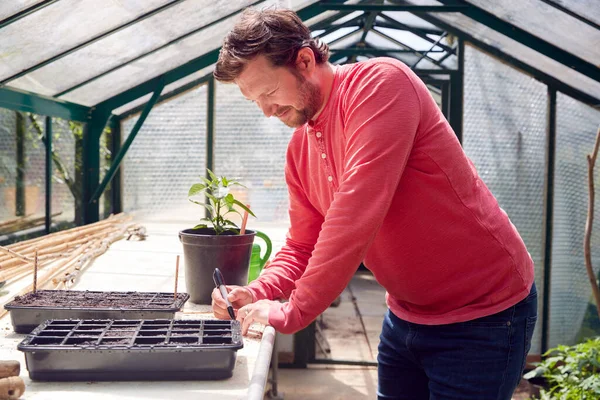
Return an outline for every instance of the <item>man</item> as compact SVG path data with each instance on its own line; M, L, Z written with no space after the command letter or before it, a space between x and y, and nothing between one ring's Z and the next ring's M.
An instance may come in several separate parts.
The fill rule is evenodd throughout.
M424 85L410 69L395 59L383 58L338 67L328 63L328 46L314 39L295 13L287 10L246 11L225 39L214 74L219 81L235 83L246 98L256 103L267 117L275 116L295 130L288 147L285 175L290 197L290 226L286 243L257 280L245 287L228 287L228 298L233 304L245 335L251 322L269 324L282 333L293 333L308 325L344 290L362 260L387 292L388 311L384 319L378 358L378 395L380 399L509 399L521 376L536 319L536 298L533 263L519 234L468 160L453 132ZM229 318L219 291L213 292L213 308L216 318Z

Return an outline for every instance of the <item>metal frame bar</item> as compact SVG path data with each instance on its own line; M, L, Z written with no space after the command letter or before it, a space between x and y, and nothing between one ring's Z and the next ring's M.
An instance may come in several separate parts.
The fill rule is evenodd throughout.
M530 64L525 63L493 46L486 43L478 39L466 32L438 19L430 15L419 17L431 23L436 25L468 42L478 49L487 53L500 60L546 84L567 95L596 109L600 108L600 99L583 92L536 68Z
M16 171L15 194L15 216L26 216L25 186L24 184L25 178L25 116L19 112L16 115L16 138L15 142L16 150Z
M46 116L45 121L45 177L45 230L47 234L51 232L52 216L51 200L52 198L52 160L53 140L52 117Z
M206 129L207 133L206 138L206 167L214 172L214 143L216 127L215 125L216 83L214 77L208 80L207 95L207 122ZM211 178L207 170L206 173L206 178L210 180ZM209 217L209 211L206 209L206 217ZM208 205L209 201L207 196L206 201Z
M511 23L504 20L489 12L471 4L469 7L460 10L463 14L480 23L516 41L579 72L599 82L600 82L600 68L592 63L585 60ZM443 3L450 6L465 4L463 0L439 0Z
M369 46L363 47L352 47L340 49L331 49L330 52L334 54L355 55L364 55L368 54L377 55L379 54L384 55L388 55L396 53L406 53L413 54L413 50L401 49L386 49L376 48ZM433 53L439 53L444 51L430 51Z
M58 1L59 0L46 0L34 5L0 21L0 29L1 29L19 20L40 10Z
M424 54L418 51L403 43L398 41L395 39L382 32L381 32L374 28L371 31L385 39L386 39L395 44L402 47L412 51L415 55L421 56ZM426 59L436 65L442 68L446 69L446 67L441 63L439 61L432 58L428 56L425 56Z
M82 204L81 203L83 224L95 222L99 220L99 206L98 202L89 202L93 194L98 188L100 165L100 145L99 140L105 126L108 122L110 117L110 112L96 109L93 113L89 122L85 126L83 137L83 181Z
M417 27L405 25L383 13L378 14L383 20L376 20L375 26L384 28L405 30L420 35L428 35L426 34L440 35L444 31L437 29L425 28L421 27ZM425 37L423 37L426 41Z
M194 59L172 70L140 84L126 91L112 97L96 105L96 109L102 109L109 112L143 96L155 90L161 80L165 85L172 83L216 62L218 58L219 48L212 51Z
M90 204L98 204L99 199L106 187L110 182L119 168L121 163L129 148L142 126L154 105L157 101L164 87L164 83L160 81L150 100L146 105L141 115L136 122L130 133L112 162L110 168L106 173L101 183L94 192L89 201Z
M112 196L111 201L111 213L117 214L123 211L122 202L122 170L120 169L115 175L112 181L111 192ZM119 118L111 118L112 143L111 150L112 155L120 153L121 143L122 138L121 125L122 120Z
M458 43L457 55L458 57L458 70L450 79L450 114L449 122L453 129L460 143L462 144L463 136L462 138L463 125L464 91L464 57L465 49L464 40L459 38Z
M212 72L200 78L190 82L180 87L165 93L160 96L156 104L157 105L178 95L184 93L197 87L207 83L212 76ZM147 102L137 106L118 115L118 119L124 119L141 112L144 108Z
M441 106L442 112L447 120L449 120L450 116L450 85L448 81L441 83L442 100L442 104Z
M311 30L318 30L325 29L328 27L332 26L332 23L352 13L353 12L340 12L336 14L321 21L317 22L311 26ZM365 14L361 14L356 17L357 18L363 18ZM303 20L309 19L307 18L303 18Z
M401 5L383 4L365 4L361 3L355 4L343 4L327 2L320 2L320 6L325 10L354 11L406 11L415 13L438 12L460 12L470 7L471 6L466 4L448 5L439 6L427 5L423 5L405 4Z
M363 18L364 20L364 14L356 17L341 24L333 26L330 28L326 29L320 34L315 37L318 38L322 38L342 28L351 27L356 26L360 30L364 25Z
M380 11L369 12L364 25L362 28L363 32L360 39L359 38L358 46L365 46L366 42L365 41L367 35L372 29L376 18ZM353 54L347 62L352 63L356 62L357 54Z
M173 0L162 6L140 16L133 20L126 23L101 34L61 53L23 70L18 73L11 76L0 81L0 84L5 84L13 80L21 77L60 59L70 54L90 45L115 33L155 15L186 0Z
M556 89L549 87L548 92L547 115L547 124L546 165L547 169L546 173L545 192L545 212L544 229L545 233L544 240L544 268L543 287L542 310L542 323L541 354L545 353L549 347L550 300L551 288L551 275L552 255L553 233L554 190L554 181L556 150L556 113L557 93Z
M92 108L74 103L12 88L4 87L0 87L0 107L17 111L32 112L39 114L75 121L84 122L88 121Z
M424 59L429 53L433 53L438 52L433 50L439 43L447 34L447 32L444 32L433 44L428 50L424 52L422 56L411 66L411 69L417 68L416 67L420 61ZM445 55L448 56L448 54Z
M382 27L392 29L396 29L410 32L423 39L432 43L436 41L427 35L429 34L442 35L445 31L440 29L440 30L436 32L431 32L427 31L422 28L411 27L411 26L402 23L385 14L381 13L378 15L385 20L390 22L391 26L386 26L376 21L375 26L378 27ZM447 45L438 42L438 46L449 52L453 54L455 49Z
M64 95L103 77L119 69L155 53L191 36L238 14L243 10L238 10L193 30L170 41L152 50L131 59L125 62L107 70L95 76L77 84L54 95L54 96L59 97ZM255 6L265 1L266 0L258 0L248 6Z

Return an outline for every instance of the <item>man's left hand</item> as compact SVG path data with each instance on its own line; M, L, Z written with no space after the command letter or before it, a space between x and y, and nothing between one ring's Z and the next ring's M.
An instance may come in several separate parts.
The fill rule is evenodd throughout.
M256 322L264 325L268 325L268 319L269 311L270 307L274 302L270 300L260 300L258 301L244 306L237 311L237 320L241 322L242 326L242 335L246 335L251 324Z

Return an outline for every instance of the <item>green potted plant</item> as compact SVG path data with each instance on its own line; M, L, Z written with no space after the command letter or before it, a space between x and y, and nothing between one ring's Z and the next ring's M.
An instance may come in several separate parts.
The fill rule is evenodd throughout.
M544 354L545 359L533 370L523 376L524 378L531 381L542 378L546 381L546 385L535 399L548 400L553 399L576 400L594 400L600 398L600 336L572 346L560 345Z
M258 231L246 230L240 235L240 228L228 218L230 214L237 214L241 216L243 211L255 217L254 213L245 205L234 197L230 190L234 186L245 187L236 180L231 180L223 176L218 177L209 168L208 173L210 179L202 177L202 182L193 184L187 194L190 201L203 207L208 211L206 217L201 219L201 223L190 229L183 230L178 234L183 246L184 255L185 277L187 291L190 295L190 301L199 304L210 304L212 291L214 287L212 275L215 268L219 268L223 275L226 285L246 285L248 281L248 271L255 236L259 236L270 244L268 237ZM203 194L208 202L201 202L191 198Z

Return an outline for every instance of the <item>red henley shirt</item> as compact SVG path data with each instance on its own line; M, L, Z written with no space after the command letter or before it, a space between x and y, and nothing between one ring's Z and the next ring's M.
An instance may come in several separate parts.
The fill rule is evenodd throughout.
M290 197L290 227L285 244L259 278L248 286L255 299L290 299L284 303L274 303L269 310L269 323L281 333L292 333L306 326L328 307L347 285L362 261L387 292L387 304L395 315L410 322L433 325L466 321L499 312L527 297L534 278L533 262L520 236L463 151L454 133L422 81L405 65L395 59L377 58L366 62L337 67L330 97L318 119L295 130L288 147L285 175Z

